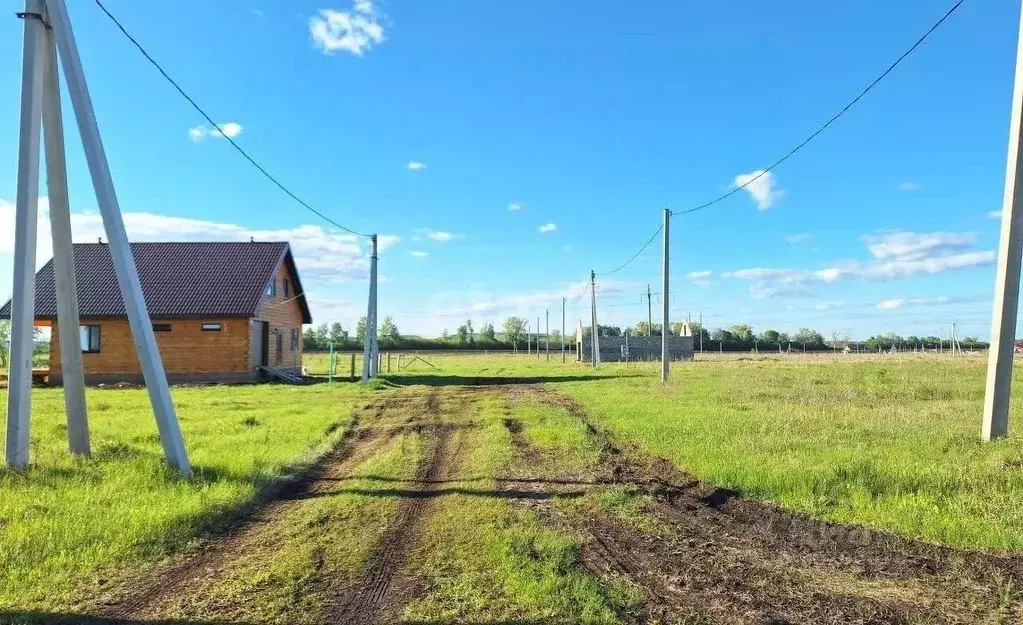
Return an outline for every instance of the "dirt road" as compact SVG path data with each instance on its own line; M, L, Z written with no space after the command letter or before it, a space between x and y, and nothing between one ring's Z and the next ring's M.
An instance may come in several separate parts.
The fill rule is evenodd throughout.
M39 622L153 623L589 623L741 623L745 624L1020 623L1021 607L1015 580L1023 580L1021 560L946 549L867 530L815 521L703 484L667 463L617 441L567 397L534 383L483 387L411 387L385 391L353 417L351 429L335 450L311 468L305 478L282 487L226 534L209 540L192 554L128 580L120 580L84 602L77 614L40 617Z

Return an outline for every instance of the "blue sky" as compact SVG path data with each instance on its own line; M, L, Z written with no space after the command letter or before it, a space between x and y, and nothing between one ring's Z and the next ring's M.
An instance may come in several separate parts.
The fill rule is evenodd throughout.
M604 273L629 258L660 224L662 208L684 209L712 198L769 164L827 119L912 43L948 8L943 2L751 3L490 2L383 0L201 2L106 0L106 5L223 128L294 191L338 222L382 236L380 306L407 333L438 334L471 316L476 324L517 314L534 319L548 309L559 327L561 296L577 293L591 268ZM1019 3L969 0L933 37L837 124L767 178L707 210L672 220L672 316L703 315L712 328L738 322L790 331L807 324L823 332L932 334L958 320L962 335L987 335L1001 200ZM274 188L207 126L89 1L69 7L129 232L137 240L285 238L293 242L316 322L338 320L350 327L366 307L366 244L333 230ZM21 22L12 18L0 25L0 145L0 171L9 172L0 188L0 294L10 293L21 46ZM600 321L628 325L645 318L645 284L660 291L660 240L625 270L598 282ZM76 240L90 241L103 234L76 133L69 132L69 174ZM587 297L569 310L569 325L588 314ZM40 230L40 264L50 256L45 222Z

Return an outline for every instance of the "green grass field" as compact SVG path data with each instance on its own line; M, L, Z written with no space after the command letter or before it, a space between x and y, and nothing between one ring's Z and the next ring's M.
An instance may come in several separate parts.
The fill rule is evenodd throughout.
M184 482L166 468L146 392L138 389L110 390L91 389L86 393L94 456L87 459L73 459L67 451L62 395L59 389L34 389L33 394L31 468L23 474L0 469L0 605L28 606L60 604L79 584L102 574L135 568L188 548L201 536L214 532L256 498L271 481L295 470L344 433L353 409L367 391L355 385L293 387L277 385L233 387L175 388L173 395L195 475ZM6 389L2 389L0 401L6 402Z
M103 587L198 546L267 495L275 479L296 473L345 434L355 411L376 400L411 392L424 399L432 387L454 387L494 379L525 378L569 395L582 405L595 425L706 480L822 518L867 525L946 545L1000 551L1023 549L1023 444L1017 437L986 444L978 439L985 364L981 358L790 357L675 363L669 385L660 385L658 364L603 365L598 371L552 354L551 362L523 356L423 355L426 361L395 372L368 388L353 383L176 388L173 393L196 476L184 482L166 469L144 390L89 389L88 398L94 455L76 460L67 454L61 390L34 389L31 468L23 474L0 468L0 609L65 609L83 600L83 590ZM629 588L611 588L577 571L578 537L545 527L537 516L505 501L475 497L470 493L498 487L492 476L515 467L501 418L502 400L497 396L473 400L459 445L461 478L452 480L452 494L437 499L414 558L431 591L405 608L412 622L443 622L465 615L485 616L490 606L508 618L561 618L577 610L587 610L589 623L615 623L615 610L638 602ZM350 478L357 488L294 511L295 524L278 524L264 541L277 544L280 558L239 560L227 576L204 587L201 601L185 598L168 616L259 595L245 615L291 623L297 589L316 577L307 569L326 555L340 578L353 580L395 504L380 488L396 488L411 477L419 438L411 437L407 446L400 437ZM541 402L523 401L513 408L533 446L558 460L549 477L583 475L597 460L596 450L582 425ZM647 523L633 495L611 487L563 508L569 511L601 505L641 528ZM319 528L326 518L359 525L344 538L325 540ZM326 359L317 354L306 364L311 373L325 373ZM1023 402L1013 399L1013 414L1020 415ZM390 474L399 482L376 481Z

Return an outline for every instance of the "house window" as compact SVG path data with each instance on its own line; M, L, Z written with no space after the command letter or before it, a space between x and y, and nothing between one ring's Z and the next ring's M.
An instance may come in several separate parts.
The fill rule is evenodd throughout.
M203 323L201 329L205 332L218 332L222 330L222 325L219 323Z
M266 295L270 297L275 297L277 292L277 288L276 277L270 283L267 288Z
M153 332L171 332L171 324L167 323L153 323Z
M284 278L283 283L283 297L288 299L291 295L291 285L290 280Z
M82 353L97 353L100 351L101 337L101 327L96 325L82 325L80 328L80 345Z
M293 351L297 351L299 347L299 341L300 339L299 330L294 328L290 330L290 349Z

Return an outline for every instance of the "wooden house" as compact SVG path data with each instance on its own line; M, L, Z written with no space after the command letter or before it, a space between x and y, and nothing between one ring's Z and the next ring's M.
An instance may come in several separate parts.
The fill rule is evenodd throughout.
M131 247L164 367L171 383L255 381L265 377L270 370L300 375L302 368L302 325L312 321L290 246L284 242L199 242L191 243L131 243ZM73 347L82 350L86 383L142 382L141 370L108 247L102 243L73 245L80 323L80 344ZM37 326L52 326L49 383L61 384L60 346L56 329L57 307L52 259L36 275L35 313ZM0 318L10 318L10 301L0 308Z

